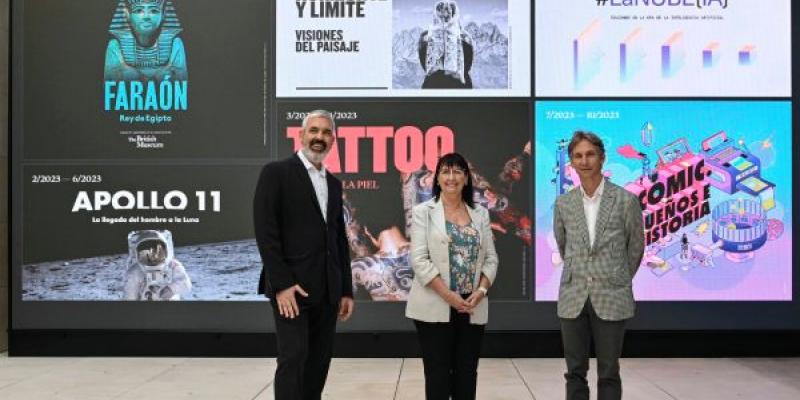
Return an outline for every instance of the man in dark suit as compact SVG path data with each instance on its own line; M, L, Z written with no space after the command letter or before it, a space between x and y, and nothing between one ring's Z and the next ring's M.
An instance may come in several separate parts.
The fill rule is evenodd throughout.
M257 242L263 265L258 291L270 297L275 319L278 353L274 388L276 400L299 399L320 399L330 365L337 314L340 320L348 320L353 310L350 258L342 210L342 183L325 169L322 162L334 144L335 125L331 113L318 109L309 113L303 121L301 135L302 149L287 159L267 164L261 172L254 199L254 222Z

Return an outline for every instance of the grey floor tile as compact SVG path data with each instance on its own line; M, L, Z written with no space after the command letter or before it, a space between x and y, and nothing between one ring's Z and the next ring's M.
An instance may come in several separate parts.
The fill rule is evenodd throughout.
M800 390L795 383L789 383L796 371L784 372L781 363L759 362L754 360L721 359L631 359L631 368L678 400L722 400L735 399L774 400L800 400ZM787 360L786 364L794 367L798 365L796 360L792 362Z
M29 377L0 388L0 398L19 399L111 399L172 367L181 361L175 359L86 358L59 358L23 359L9 358L7 368L11 371L31 373Z
M276 366L275 359L241 358L10 358L0 354L0 399L97 400L101 399L128 400L188 399L265 400L274 398L272 384ZM716 400L720 399L800 400L800 358L775 359L622 359L624 394L625 400ZM382 399L419 400L424 398L424 377L421 359L334 359L323 399L378 400ZM511 399L559 400L564 398L563 376L564 366L563 359L481 359L479 368L477 398L482 400ZM593 359L589 378L593 388L596 378Z
M114 398L121 400L137 400L147 398L182 399L212 399L249 400L255 397L259 392L272 378L275 368L274 359L261 359L245 358L243 359L188 359L184 362L150 379L145 383L129 390Z

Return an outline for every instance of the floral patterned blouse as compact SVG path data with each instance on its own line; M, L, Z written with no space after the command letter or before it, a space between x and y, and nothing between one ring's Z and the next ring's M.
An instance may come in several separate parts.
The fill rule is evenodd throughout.
M450 236L449 253L450 275L450 289L460 294L468 294L474 291L474 283L476 271L476 263L478 255L480 243L480 235L478 230L473 226L472 221L464 227L446 220L446 227L449 238Z

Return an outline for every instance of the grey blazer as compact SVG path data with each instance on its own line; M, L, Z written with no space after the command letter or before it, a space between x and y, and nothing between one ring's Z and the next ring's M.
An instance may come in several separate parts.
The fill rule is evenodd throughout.
M632 288L632 280L642 260L644 248L644 235L640 202L633 194L606 180L598 212L594 247L590 248L587 224L583 206L581 189L576 188L558 197L554 209L554 229L555 237L563 262L563 268L560 283L557 313L560 318L577 318L588 297L600 319L614 321L628 319L634 315L635 306Z
M425 322L450 322L450 307L434 290L427 286L436 276L440 276L448 287L450 285L449 238L447 234L442 202L431 199L414 207L411 235L411 264L415 274L406 305L406 317ZM480 231L480 247L477 260L476 273L474 284L478 286L482 273L493 283L497 272L498 259L494 244L489 213L486 208L476 204L474 209L466 207L473 223ZM484 298L473 310L470 320L470 324L486 324L488 320L488 298Z

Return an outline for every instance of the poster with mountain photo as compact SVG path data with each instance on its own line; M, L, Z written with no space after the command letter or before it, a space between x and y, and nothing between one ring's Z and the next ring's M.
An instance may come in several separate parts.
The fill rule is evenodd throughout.
M524 0L357 0L344 2L325 0L276 1L276 94L278 98L297 97L526 97L531 94L531 2Z
M394 0L392 87L396 89L435 89L439 88L488 89L510 89L512 85L509 66L510 40L508 0L439 1L423 0Z

